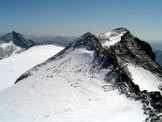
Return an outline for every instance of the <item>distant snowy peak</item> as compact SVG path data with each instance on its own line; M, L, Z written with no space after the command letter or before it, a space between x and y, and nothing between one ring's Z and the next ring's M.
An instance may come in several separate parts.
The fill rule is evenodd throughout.
M30 40L28 40L24 38L23 38L21 34L17 33L14 31L12 31L12 32L5 35L0 38L0 59L8 57L12 55L17 54L34 45L34 42Z
M99 39L101 43L104 48L107 48L111 46L120 41L122 36L126 33L129 32L126 28L119 28L115 29L109 32L99 33L95 34L95 36Z
M0 43L8 43L12 41L15 45L20 47L23 48L27 48L31 47L34 43L33 41L25 39L25 37L24 39L20 33L16 33L15 31L10 32L12 33L8 33L0 38Z

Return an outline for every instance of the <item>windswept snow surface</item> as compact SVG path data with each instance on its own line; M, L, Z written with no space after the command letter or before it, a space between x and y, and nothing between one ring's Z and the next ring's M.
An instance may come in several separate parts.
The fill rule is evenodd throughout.
M63 49L63 47L61 47L53 45L42 45L40 46L35 46L30 48L24 52L2 60L0 60L0 91L5 89L13 85L17 78L25 72L27 71L36 65L41 63L43 62Z
M108 71L108 69L103 69L98 71L93 69L94 59L94 51L88 51L85 49L76 49L73 51L71 50L65 53L67 54L47 62L37 68L30 71L34 74L20 81L16 84L8 89L1 92L0 95L0 122L65 122L131 122L142 122L147 117L143 114L142 105L141 103L137 101L131 100L124 95L120 95L118 91L112 89L110 84L104 81L105 75Z
M101 41L102 47L107 48L108 48L121 40L121 37L124 36L122 35L128 31L124 31L119 33L118 32L114 30L114 31L107 32L94 35Z
M128 69L130 72L132 76L133 80L134 83L139 86L140 90L155 91L159 91L161 92L158 87L159 87L160 83L162 86L162 79L160 78L155 74L149 71L144 69L144 68L137 66L136 66L132 64L128 64Z

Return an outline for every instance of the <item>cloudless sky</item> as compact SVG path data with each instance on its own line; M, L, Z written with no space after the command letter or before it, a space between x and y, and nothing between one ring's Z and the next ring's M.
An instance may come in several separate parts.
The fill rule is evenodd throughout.
M149 40L162 40L162 0L0 0L0 33L6 33L14 30L20 33L35 35L40 36L56 35L69 36L79 36L89 31L93 33L102 32L108 31L120 27L125 27L133 33L133 35L137 36L142 39Z

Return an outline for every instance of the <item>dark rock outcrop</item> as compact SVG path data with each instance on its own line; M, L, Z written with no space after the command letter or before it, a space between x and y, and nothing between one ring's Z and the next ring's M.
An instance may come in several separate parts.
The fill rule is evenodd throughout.
M128 31L121 37L121 41L112 46L109 47L111 48L106 49L110 59L115 69L115 70L119 75L119 76L116 83L114 84L119 84L115 86L120 90L120 92L125 94L129 97L131 97L137 100L141 100L142 101L144 106L144 111L150 116L145 120L148 121L162 121L162 116L158 113L162 113L162 97L160 92L156 91L149 92L145 91L141 91L138 85L134 84L129 71L128 72L127 65L125 64L129 63L142 67L147 70L156 74L160 77L162 77L162 69L155 61L155 55L151 48L151 46L147 43L135 37ZM148 108L148 106L152 106Z

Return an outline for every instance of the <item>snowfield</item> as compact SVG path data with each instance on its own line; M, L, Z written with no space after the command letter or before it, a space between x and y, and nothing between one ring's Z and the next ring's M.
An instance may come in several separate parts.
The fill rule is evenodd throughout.
M161 92L160 88L159 90L159 85L162 85L162 79L155 74L149 71L144 69L144 68L130 64L128 64L128 69L130 72L132 76L133 80L134 83L139 86L140 90L146 90L150 92L151 91L157 91Z
M36 65L41 63L43 62L63 49L63 47L56 46L54 45L42 45L40 46L36 46L32 47L25 51L19 54L6 58L2 60L0 60L0 91L5 89L13 85L17 78L25 72L27 71ZM4 45L3 44L3 48L5 46L5 47L9 45Z
M99 33L94 35L101 41L101 43L103 48L108 48L121 40L121 37L127 32L125 31L119 33L115 31L109 31L111 32Z
M103 69L99 71L92 69L94 62L94 51L89 51L83 48L73 50L68 50L64 55L53 60L45 63L39 67L30 71L34 74L24 79L13 86L5 90L0 93L0 122L65 122L131 122L142 122L147 117L143 114L142 105L140 102L129 99L125 95L121 95L117 90L113 90L110 83L106 83L104 79L108 69Z

